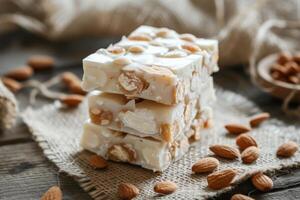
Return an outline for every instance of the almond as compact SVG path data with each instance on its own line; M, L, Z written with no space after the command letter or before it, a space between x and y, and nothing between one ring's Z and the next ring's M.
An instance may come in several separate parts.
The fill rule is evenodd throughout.
M204 158L197 161L192 167L192 171L196 173L204 173L211 172L216 169L219 165L219 161L215 158L211 157L206 157L208 158Z
M230 186L230 185L232 181L236 175L237 173L235 170L231 169L226 169L224 170L215 172L207 176L208 187L216 190L224 188Z
M257 127L259 125L264 121L270 118L270 114L266 112L264 113L262 113L252 116L249 123L250 123L251 127Z
M240 135L236 138L236 142L237 146L239 146L240 149L243 150L251 146L256 146L257 148L257 144L256 141L253 137L248 134L245 133Z
M89 164L95 169L102 169L107 167L108 165L107 161L100 156L98 155L92 155L89 159Z
M70 107L75 107L77 106L83 101L84 97L85 96L79 95L69 95L62 97L60 100L62 103Z
M55 62L53 58L49 56L43 55L35 55L33 56L32 56L28 59L27 64L35 70L44 70L53 68Z
M128 183L121 183L118 188L118 196L121 198L119 199L130 200L134 198L139 195L139 190L135 185Z
M194 53L198 51L202 51L201 50L197 45L191 44L185 44L181 46L182 48L191 52L192 53Z
M280 157L290 157L294 155L298 150L298 144L292 141L289 141L285 143L280 146L279 147L277 150L277 156Z
M107 51L113 54L124 54L126 50L124 48L117 46L111 46L107 48Z
M241 194L236 194L232 196L231 199L232 200L254 200L254 199L248 196Z
M177 186L174 182L168 181L161 181L163 182L159 182L155 184L154 189L155 192L161 194L165 195L170 194L176 191L177 190Z
M41 200L62 200L62 193L61 189L57 186L53 186L45 193L44 194L41 198Z
M238 158L240 154L239 155L239 151L235 148L225 145L213 145L208 148L218 156L224 158L230 159L234 159Z
M247 148L242 152L241 156L243 163L245 163L249 164L257 160L259 156L259 150L258 148L254 146L251 146Z
M238 124L228 124L226 125L225 126L225 127L229 133L235 134L239 134L249 132L250 130L250 128L244 125Z
M6 72L5 77L7 77L17 80L25 80L29 78L33 75L33 70L28 66L24 66L22 67L21 67L11 70L7 73Z
M15 93L19 91L23 87L22 84L17 81L14 80L14 79L3 77L2 80L3 84L12 92Z
M260 172L256 174L251 178L252 183L255 187L256 188L259 190L264 192L267 191L271 190L273 187L273 183L272 179L271 179L267 176Z
M81 85L81 81L74 73L70 72L64 72L61 76L61 78L63 82L70 91L75 94L85 95L86 93L86 92L82 90Z
M107 157L112 160L114 161L123 162L132 162L136 161L137 157L137 154L134 148L129 144L122 143L118 144L115 144L108 148L107 153Z
M130 40L141 41L151 41L152 39L152 38L146 35L142 34L138 35L131 35L127 38Z

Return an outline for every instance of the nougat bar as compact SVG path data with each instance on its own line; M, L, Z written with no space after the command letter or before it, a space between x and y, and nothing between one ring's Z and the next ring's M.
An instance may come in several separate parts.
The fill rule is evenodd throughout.
M175 141L171 143L164 142L151 138L143 138L133 135L128 134L124 132L117 131L109 129L103 126L97 125L87 122L84 126L84 132L81 141L81 146L85 149L95 153L107 159L120 162L125 162L135 164L154 171L162 171L166 169L172 162L177 160L181 158L188 150L190 145L187 137L183 135Z
M201 94L196 97L192 97L184 102L179 103L175 105L165 105L148 100L138 99L133 99L129 100L122 95L106 93L95 91L90 94L88 98L89 114L91 121L95 124L105 126L111 129L125 132L142 137L150 137L168 142L174 141L177 135L183 133L187 127L189 128L197 114L198 118L203 124L212 119L212 111L211 106L215 100L215 96L212 79L210 79L207 83L203 84L201 90Z
M174 105L184 101L185 97L192 94L197 95L199 91L199 82L206 82L209 78L211 73L216 70L217 64L218 46L217 41L194 38L196 40L186 39L192 35L181 35L171 30L164 28L160 29L151 27L142 26L135 31L128 37L123 37L121 41L105 49L101 49L85 58L83 62L84 73L82 86L85 91L99 90L110 93L122 94L129 98L135 97L149 100L168 105ZM160 34L161 31L170 32L172 36Z

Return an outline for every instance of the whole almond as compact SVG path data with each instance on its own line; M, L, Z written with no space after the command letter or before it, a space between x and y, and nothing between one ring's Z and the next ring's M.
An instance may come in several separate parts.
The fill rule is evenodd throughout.
M229 186L236 175L237 174L235 170L231 169L226 169L224 170L215 172L207 176L208 187L212 189L218 190Z
M35 56L31 56L27 61L27 64L35 70L44 70L53 68L55 62L53 58L49 56L43 55L33 55Z
M154 189L155 192L161 194L165 195L170 194L176 191L177 190L177 186L174 182L168 181L161 181L163 182L159 182L155 184Z
M266 112L262 113L255 115L250 118L250 122L249 122L251 126L251 127L255 127L259 126L262 122L270 118L270 114Z
M219 165L219 161L215 158L211 157L206 157L208 158L204 158L197 161L192 167L192 171L196 173L204 173L211 172L216 169Z
M41 200L62 200L62 195L63 197L61 189L57 186L53 186L45 193L44 194L41 198Z
M251 129L248 127L244 125L238 124L228 124L226 125L225 126L225 127L229 133L234 134L239 134L249 132Z
M248 134L245 133L240 135L236 138L236 142L237 146L239 146L240 149L243 150L251 146L256 146L257 148L257 144L256 141L253 137Z
M86 93L81 87L81 81L74 73L70 72L64 72L61 76L61 78L63 82L70 91L71 93L76 94L85 95Z
M236 148L225 145L213 145L209 147L210 150L218 156L223 158L230 159L234 159L238 158L240 154L239 153L238 149L236 149Z
M236 194L232 196L231 199L232 200L254 200L254 199L248 196L241 194Z
M266 175L264 175L264 174L260 172L256 174L251 178L252 183L255 187L256 188L259 190L264 192L267 191L271 190L273 187L273 183L272 179L271 179Z
M285 143L280 146L279 147L277 150L277 156L280 157L290 157L294 155L298 150L298 144L292 141L289 141Z
M98 155L92 155L89 159L89 164L95 169L102 169L107 167L108 165L107 161L100 156Z
M84 97L85 96L79 95L69 95L62 97L60 100L61 102L67 106L71 107L75 107L77 106L83 101Z
M17 81L16 81L13 79L4 77L1 79L3 83L11 92L15 93L19 91L23 87L22 84Z
M257 160L259 156L259 150L258 148L254 146L251 146L247 148L242 152L241 156L243 163L249 164Z
M128 183L121 183L118 188L118 196L121 198L119 199L130 200L134 198L139 195L139 190L135 185Z
M29 78L33 75L33 70L28 66L24 66L22 67L21 67L14 69L11 70L5 74L5 77L7 77L17 80L25 80Z

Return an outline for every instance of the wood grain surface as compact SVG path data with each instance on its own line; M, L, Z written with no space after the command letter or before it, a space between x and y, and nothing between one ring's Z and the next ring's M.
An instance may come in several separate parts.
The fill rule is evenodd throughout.
M49 162L33 139L26 126L19 120L16 126L10 130L0 133L0 199L9 200L39 199L44 192L50 187L54 185L58 185L62 188L64 199L76 199L74 200L92 199L79 186L71 177L59 172L55 165ZM104 47L111 43L115 40L110 38L98 39L85 39L69 43L52 43L23 32L18 32L0 37L0 76L10 69L24 64L29 56L35 54L45 54L54 56L57 62L55 69L44 73L38 73L34 75L34 79L42 80L46 80L55 75L64 71L72 71L81 76L82 74L81 63L81 59L85 56L101 47ZM243 66L237 66L239 67L221 70L214 76L216 84L226 89L240 93L253 101L263 110L271 113L272 117L278 118L291 124L300 123L296 119L290 118L284 115L280 110L281 102L260 91L250 83L247 73ZM300 170L296 169L294 170L282 171L278 176L273 178L275 185L274 189L267 193L262 193L255 190L249 181L244 182L232 192L221 196L216 199L230 199L231 195L235 193L249 194L257 200L267 200L300 199ZM28 90L24 90L17 96L21 110L25 109L28 104ZM52 102L40 97L36 107Z

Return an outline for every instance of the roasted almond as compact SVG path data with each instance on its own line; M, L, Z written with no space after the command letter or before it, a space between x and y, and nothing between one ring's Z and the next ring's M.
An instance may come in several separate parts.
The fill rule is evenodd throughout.
M243 163L249 164L257 160L259 156L259 150L258 148L254 146L251 146L247 148L242 152L241 156Z
M257 189L264 192L267 191L271 190L273 187L273 183L272 179L260 172L256 174L251 178L252 183L255 187Z
M139 195L139 190L135 185L128 183L121 183L118 188L118 196L121 198L119 199L130 200L134 198Z
M230 186L230 185L232 181L236 175L237 173L235 170L231 169L226 169L224 170L215 172L207 176L208 187L216 190L224 188Z
M294 155L298 150L298 144L292 141L289 141L285 143L280 146L279 147L277 150L277 156L280 157L290 157Z
M236 149L236 148L225 145L213 145L209 147L210 150L218 156L223 158L230 159L234 159L238 158L240 154L239 153L238 149Z
M35 70L44 70L53 68L55 62L53 57L48 56L44 55L33 55L35 56L31 56L27 61L27 64Z
M2 78L1 79L3 83L11 92L15 93L19 91L23 87L22 84L17 81L16 81L13 79L4 77Z
M64 72L61 76L61 78L63 82L70 91L71 93L76 94L85 95L86 93L86 92L82 90L81 85L81 81L74 73L70 72Z
M249 132L251 129L248 127L244 125L238 124L228 124L226 125L225 126L225 127L229 133L234 134L239 134Z
M45 193L44 194L41 198L41 200L62 200L62 195L63 197L61 189L57 186L53 186Z
M245 133L240 135L236 138L236 142L237 146L239 146L240 149L243 150L251 146L256 146L257 148L257 144L256 141L253 137L248 134Z
M232 196L231 199L232 200L254 200L254 199L248 196L241 194L236 194Z
M266 112L262 113L252 116L249 123L250 123L251 127L255 127L259 126L262 122L270 118L270 114Z
M155 192L161 194L165 195L170 194L176 191L177 190L177 186L174 182L168 181L161 181L163 182L159 182L155 184L154 189Z
M204 173L211 172L216 169L219 165L219 161L215 158L211 157L206 157L208 158L204 158L197 161L192 167L192 171L196 173Z
M107 167L108 165L107 161L100 156L98 155L92 155L89 159L89 164L95 169L102 169Z
M79 95L69 95L62 97L60 100L62 103L70 107L75 107L77 106L83 101L84 97L85 96Z
M33 75L33 70L28 66L24 66L22 67L21 67L14 69L11 70L5 74L5 77L7 77L17 80L25 80L29 78Z

